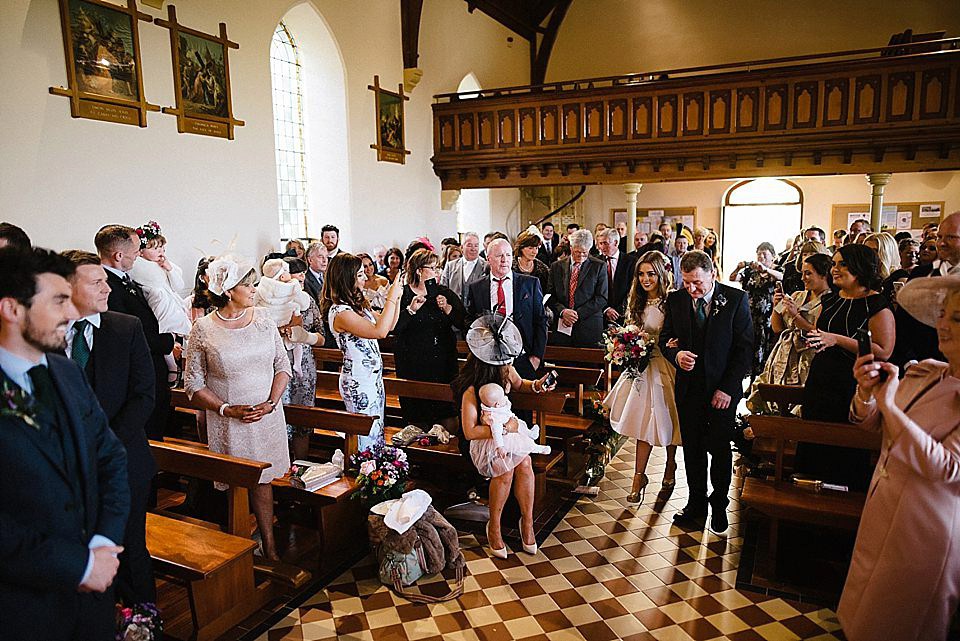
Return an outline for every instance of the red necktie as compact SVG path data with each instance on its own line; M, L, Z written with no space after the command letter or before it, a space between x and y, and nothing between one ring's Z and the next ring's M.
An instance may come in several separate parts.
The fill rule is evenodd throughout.
M608 285L612 287L614 276L612 264L612 257L608 256L606 259L607 263Z
M503 283L507 278L496 278L494 279L497 283L497 300L496 313L506 316L506 308L505 295L503 287Z
M570 278L568 296L568 308L573 309L574 307L574 297L578 282L579 274L581 263L575 263L573 266Z

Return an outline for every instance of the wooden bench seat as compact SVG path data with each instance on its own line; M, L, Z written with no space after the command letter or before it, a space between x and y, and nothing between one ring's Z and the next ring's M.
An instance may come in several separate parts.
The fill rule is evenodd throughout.
M756 439L763 439L773 444L774 460L774 475L772 479L747 477L744 481L740 499L742 504L769 517L769 560L771 568L775 568L779 523L781 519L839 529L856 529L865 503L865 493L852 491L816 490L794 484L785 471L785 453L790 445L800 442L877 451L881 447L881 438L878 433L866 431L853 424L803 420L792 416L753 415L748 420ZM795 388L787 390L768 389L769 396L762 397L769 402L782 402L780 412L788 412L787 400L800 398Z

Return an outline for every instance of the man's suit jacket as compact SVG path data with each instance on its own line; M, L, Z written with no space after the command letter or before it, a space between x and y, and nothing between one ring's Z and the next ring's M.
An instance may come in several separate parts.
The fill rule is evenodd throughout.
M545 351L547 339L547 323L539 279L512 271L511 276L513 283L513 321L520 331L525 353L542 360ZM491 281L488 273L486 278L475 282L470 285L466 307L468 324L478 317L491 311Z
M558 237L555 235L549 242L545 240L541 243L536 257L545 264L549 266L556 260L555 253L558 243Z
M20 418L0 414L0 545L0 637L14 639L63 639L65 612L76 616L77 600L82 596L76 591L88 561L88 544L95 533L121 544L129 508L126 455L123 446L110 429L102 410L80 367L62 355L47 354L50 374L63 402L66 419L62 428L73 441L77 460L75 475L69 475L51 448L51 438ZM5 374L0 374L5 387L19 389Z
M624 316L627 299L634 280L634 272L636 265L636 257L621 252L618 256L617 265L612 283L608 283L608 301L607 306L614 309L622 316ZM604 272L606 275L606 269L604 265Z
M463 281L463 267L467 260L462 257L454 261L450 262L445 266L440 278L440 284L445 286L451 289L465 301L467 298L469 287L474 283L485 278L489 275L489 265L483 258L479 258L465 284Z
M108 311L101 314L100 328L94 328L93 348L85 372L110 426L126 449L131 485L138 486L152 478L155 472L155 463L148 446L145 428L154 407L155 397L154 371L151 365L149 350L139 320L133 316Z
M140 287L129 287L115 274L109 270L105 270L107 274L107 280L111 290L108 300L108 310L135 316L140 319L143 331L151 353L161 359L172 351L174 343L173 335L168 333L160 334L157 318L148 303Z
M306 291L314 300L319 307L322 293L322 283L314 276L312 272L308 269L305 274L305 278L304 287Z
M753 349L753 327L746 292L717 282L705 331L703 353L698 354L697 365L703 368L705 390L711 396L718 389L731 396L731 407L735 407L742 396L742 381L749 371L751 365ZM683 289L669 294L667 299L664 324L659 337L659 344L662 354L676 369L675 397L679 403L685 398L693 374L678 367L676 361L677 353L682 350L693 351L693 339L694 323L692 297ZM668 347L667 343L673 338L678 339L678 347Z
M584 347L596 347L602 337L603 329L603 310L607 308L608 292L606 264L597 258L589 257L581 266L572 304L569 300L569 286L572 266L569 259L558 260L550 268L550 282L553 295L549 302L558 324L562 310L570 308L577 312L579 319L574 325L571 336L557 333L550 339L558 345L570 345Z
M897 306L894 313L896 328L896 340L893 352L890 357L889 361L901 367L911 360L921 361L928 358L933 358L942 361L946 359L939 349L939 341L936 329L926 325L917 320L901 307ZM918 278L940 277L939 262L915 267L908 276L908 281Z

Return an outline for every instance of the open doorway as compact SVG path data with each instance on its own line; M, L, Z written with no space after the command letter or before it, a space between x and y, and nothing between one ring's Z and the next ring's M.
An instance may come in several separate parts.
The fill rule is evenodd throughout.
M755 260L756 247L764 241L772 243L778 252L784 248L788 239L792 239L802 229L802 192L796 184L786 179L761 178L742 181L730 188L724 196L721 221L722 264L728 273L742 260Z

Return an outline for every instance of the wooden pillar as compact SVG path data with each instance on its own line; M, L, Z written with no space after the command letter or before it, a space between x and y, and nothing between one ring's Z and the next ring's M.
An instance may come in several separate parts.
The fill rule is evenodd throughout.
M636 228L637 197L642 185L639 183L628 183L624 185L624 189L627 200L627 228L626 239L627 247L623 250L627 252L633 251L633 246Z
M883 202L884 188L892 178L892 174L886 173L873 173L865 175L872 189L871 197L870 216L871 226L875 232L881 231L881 215Z

